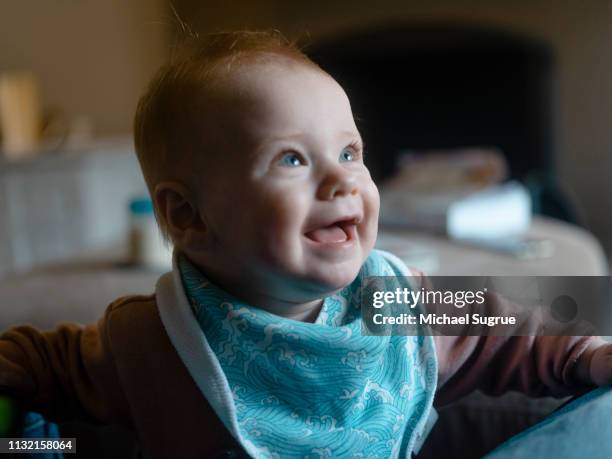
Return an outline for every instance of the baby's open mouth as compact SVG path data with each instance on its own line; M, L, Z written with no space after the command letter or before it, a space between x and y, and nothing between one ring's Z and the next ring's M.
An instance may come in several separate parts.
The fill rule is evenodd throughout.
M354 238L354 229L357 222L357 218L352 218L348 219L342 220L333 223L327 226L315 229L304 234L306 237L316 242L329 244L345 242L346 241Z

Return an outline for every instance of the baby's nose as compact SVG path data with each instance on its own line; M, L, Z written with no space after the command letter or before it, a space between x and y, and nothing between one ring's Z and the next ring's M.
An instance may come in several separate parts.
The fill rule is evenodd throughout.
M345 171L335 171L327 175L318 189L317 198L323 200L331 200L337 197L357 194L358 190L357 181L353 175Z

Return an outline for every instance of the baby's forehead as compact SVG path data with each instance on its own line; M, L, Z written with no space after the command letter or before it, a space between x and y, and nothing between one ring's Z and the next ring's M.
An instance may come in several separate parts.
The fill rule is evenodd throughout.
M330 81L337 85L329 76L320 71L296 63L274 60L243 63L232 67L230 71L221 68L221 72L202 92L201 116L209 122L216 126L222 122L235 122L248 116L258 118L268 116L272 113L289 109L290 102L300 98L305 99L323 90L329 92Z
M306 79L324 81L328 84L332 84L340 88L333 78L313 63L305 61L298 61L290 57L264 54L260 56L253 56L235 61L229 60L227 64L217 66L217 74L211 89L220 96L235 101L248 101L261 96L268 97L276 95L279 82L287 80L302 80ZM293 88L297 93L302 89L299 85Z
M307 132L320 132L322 123L326 123L329 130L356 130L348 98L340 86L327 74L313 65L307 65L285 58L274 58L243 62L227 67L221 67L213 86L202 120L206 126L204 130L217 146L221 145L239 148L245 146L244 142L255 143L269 137L281 137L286 134L298 131Z
M226 77L234 77L238 79L256 75L293 74L304 72L318 72L316 73L327 75L320 67L310 61L303 60L299 60L293 57L272 53L254 53L234 58L229 57L225 59L226 65L217 66L218 69L225 70Z

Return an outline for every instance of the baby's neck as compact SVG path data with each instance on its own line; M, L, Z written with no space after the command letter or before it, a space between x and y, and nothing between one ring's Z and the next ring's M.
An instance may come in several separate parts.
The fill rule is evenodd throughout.
M282 298L249 288L244 285L236 285L218 278L213 273L190 260L191 264L197 269L210 281L218 287L242 301L250 305L256 306L265 311L287 319L312 323L316 321L324 301L321 297L313 300L305 302L293 302Z
M304 322L314 323L318 316L324 301L323 299L316 299L312 301L301 303L291 302L256 292L252 291L246 291L240 288L241 295L234 295L248 304L256 306L265 311L284 318ZM226 290L230 293L235 289Z
M297 304L279 305L274 305L271 307L266 306L263 309L273 314L289 319L304 322L314 323L317 318L323 304L323 300L319 299L312 302L296 305Z

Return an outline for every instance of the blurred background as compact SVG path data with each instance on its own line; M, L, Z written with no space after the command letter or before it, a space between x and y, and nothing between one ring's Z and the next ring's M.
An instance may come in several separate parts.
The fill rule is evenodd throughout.
M382 1L291 2L274 0L232 1L159 0L52 2L3 0L0 21L0 102L2 149L0 168L0 277L124 238L130 227L129 200L144 195L145 190L131 153L131 125L136 103L155 70L167 59L177 38L175 12L198 33L240 28L275 28L306 44L306 51L342 82L351 97L368 148L369 164L379 185L399 172L406 156L413 170L444 176L466 168L482 178L480 185L518 179L531 198L530 208L506 213L535 211L588 229L609 254L612 250L612 214L607 210L612 188L609 172L612 166L612 60L608 58L612 41L612 5L594 0L557 5L546 1L494 1L461 0L428 2ZM403 224L396 208L382 214L390 223ZM435 149L437 164L414 160ZM398 189L422 191L424 178L418 184L406 183ZM525 217L512 228L527 226ZM454 158L456 163L445 164L445 158Z
M168 59L177 40L177 14L199 34L229 29L274 28L307 45L305 51L342 83L350 96L367 149L367 162L382 192L380 245L431 275L608 275L612 250L612 37L612 1L557 2L541 0L459 0L418 2L401 0L333 0L304 2L287 0L127 0L0 1L0 330L23 321L46 328L61 320L92 322L119 294L151 292L160 271L168 268L168 250L161 243L132 146L131 129L136 103L157 68ZM509 398L490 411L488 402L476 398L455 413L454 422L441 423L427 457L447 457L453 431L462 457L478 457L505 438L539 419L556 404ZM114 442L101 441L85 457L124 457L121 452L103 454Z

